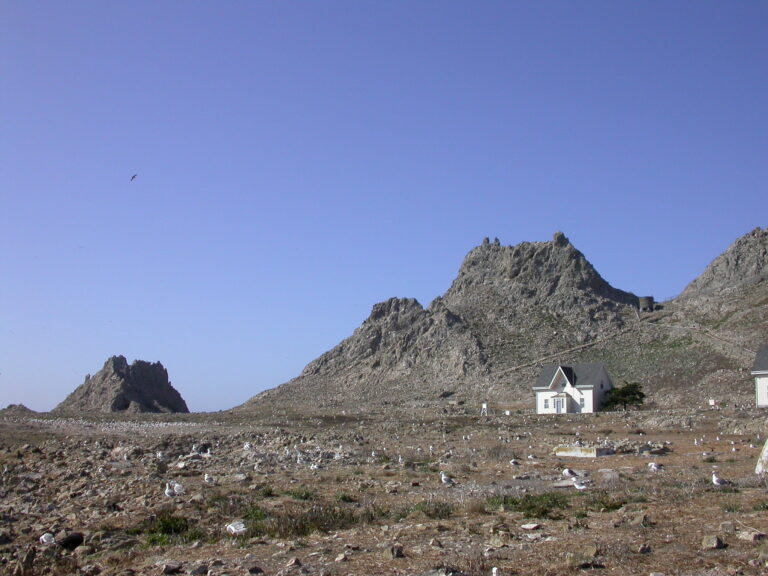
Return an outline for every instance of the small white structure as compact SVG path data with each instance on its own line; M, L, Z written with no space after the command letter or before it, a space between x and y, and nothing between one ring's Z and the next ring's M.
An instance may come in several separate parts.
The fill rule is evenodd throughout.
M544 366L536 384L533 388L536 399L536 414L579 413L590 413L598 411L603 402L608 391L614 387L603 363L585 363L568 365L550 365Z
M756 355L755 361L751 373L755 377L756 398L756 407L768 407L768 344L762 344Z

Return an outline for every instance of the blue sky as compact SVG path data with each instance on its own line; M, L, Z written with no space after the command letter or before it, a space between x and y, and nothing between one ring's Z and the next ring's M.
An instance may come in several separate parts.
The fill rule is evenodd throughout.
M506 244L548 240L561 229L613 286L642 295L674 297L738 237L765 224L768 136L768 3L760 2L383 1L227 2L171 1L79 2L2 0L0 10L0 406L19 402L37 410L50 410L111 355L161 362L193 411L224 410L299 374L303 366L351 334L379 300L415 296L424 306L448 289L466 253L488 236Z

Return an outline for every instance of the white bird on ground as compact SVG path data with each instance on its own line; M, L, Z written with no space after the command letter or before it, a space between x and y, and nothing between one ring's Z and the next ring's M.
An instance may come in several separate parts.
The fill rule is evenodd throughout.
M520 462L516 459L511 459L509 462L510 465L513 466L519 466L520 464Z
M243 521L235 521L230 523L226 526L226 530L230 535L237 536L242 534L246 532L246 527Z
M587 489L587 484L579 481L575 476L572 480L573 480L573 485L575 489L582 491Z
M498 576L498 568L496 567L492 567L491 572L491 576Z
M166 487L164 492L167 497L171 497L172 498L176 496L176 491L172 488L170 483L166 483Z
M52 533L46 532L39 538L39 542L44 545L49 545L54 543L56 541Z
M179 483L173 480L170 484L171 487L177 496L184 493L184 487Z
M720 478L714 470L712 472L712 484L718 487L730 485L732 484L730 481Z
M448 485L451 486L455 485L455 482L453 478L452 478L447 474L443 471L440 472L441 480L442 484Z
M663 469L663 465L655 462L649 462L647 465L649 469L653 472L658 472L662 470Z
M566 468L562 470L562 475L565 477L570 478L574 478L577 476L576 472L569 468Z
M215 483L215 478L211 475L209 473L205 473L204 477L204 481L207 483L211 484Z

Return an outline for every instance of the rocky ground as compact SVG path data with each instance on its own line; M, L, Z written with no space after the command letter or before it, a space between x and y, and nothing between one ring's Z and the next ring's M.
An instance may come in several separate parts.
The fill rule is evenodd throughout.
M315 418L286 414L258 417L230 413L156 417L69 419L43 415L7 415L0 419L0 574L36 575L283 574L361 575L366 574L492 574L576 574L756 575L767 573L768 488L753 472L767 430L765 413L726 407L720 410L650 411L572 416L407 414L399 417L338 415ZM589 459L555 455L558 446L611 448L614 454ZM713 471L733 484L717 487L710 482ZM576 471L577 482L563 476L565 467ZM651 461L663 466L659 472L650 470ZM441 471L452 479L443 484Z

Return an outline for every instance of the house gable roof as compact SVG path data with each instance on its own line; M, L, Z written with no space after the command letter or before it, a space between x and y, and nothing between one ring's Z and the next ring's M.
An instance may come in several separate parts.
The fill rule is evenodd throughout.
M761 372L768 372L768 344L764 344L760 346L760 347L756 355L755 361L752 369L752 373Z
M594 386L600 383L601 379L607 376L607 372L603 363L585 363L581 364L575 364L563 365L553 364L543 366L536 383L533 388L536 389L548 389L559 368L560 368L573 386L580 387L589 387Z

